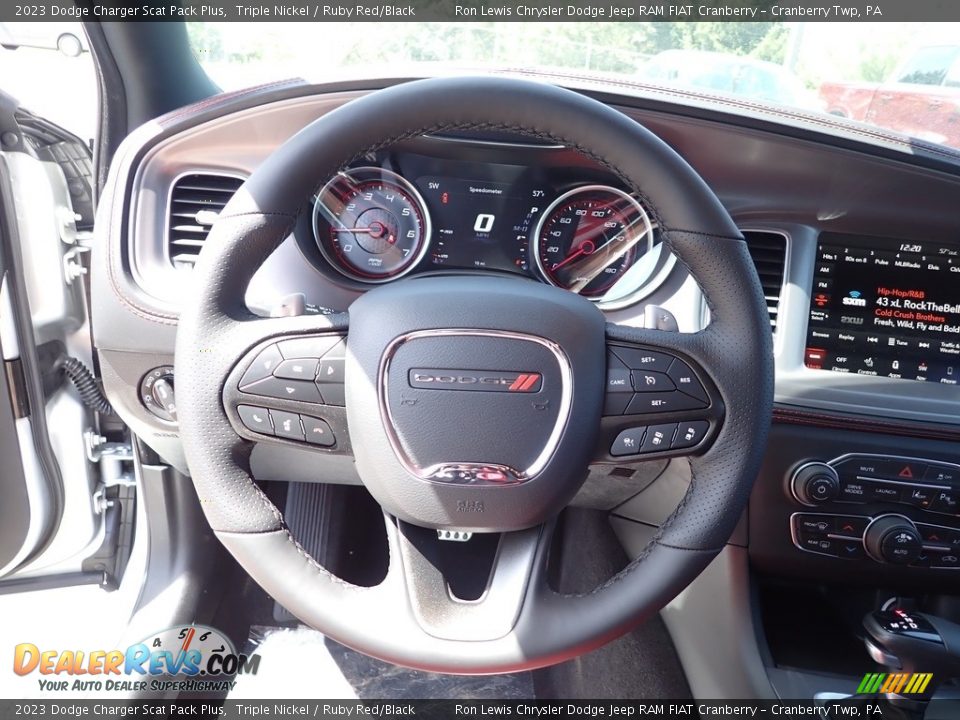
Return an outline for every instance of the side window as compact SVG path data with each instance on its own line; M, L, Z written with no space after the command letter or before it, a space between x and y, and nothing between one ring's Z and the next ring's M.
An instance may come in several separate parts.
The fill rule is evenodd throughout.
M949 46L919 48L901 68L896 81L903 83L925 85L939 85L943 83L948 69L958 56L958 48Z
M80 22L51 22L14 22L0 23L0 89L16 98L23 108L77 135L85 142L94 137L97 118L98 99L95 73L85 34Z
M943 84L947 87L956 88L960 88L960 56L954 62L947 74Z

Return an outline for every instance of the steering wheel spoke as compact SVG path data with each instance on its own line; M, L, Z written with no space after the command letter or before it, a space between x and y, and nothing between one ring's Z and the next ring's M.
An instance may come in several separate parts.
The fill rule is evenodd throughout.
M225 358L226 377L223 387L223 404L231 424L238 435L246 440L291 444L332 454L351 454L351 447L346 421L344 371L346 360L346 314L267 319L261 318L235 323L228 332L226 346L249 348L236 359Z
M514 532L479 534L455 531L438 531L414 526L388 517L388 530L393 536L392 543L397 551L389 572L402 578L393 587L403 586L407 602L399 604L409 607L412 620L421 631L440 640L477 642L496 640L508 636L516 625L526 602L537 594L531 591L533 578L543 576L538 570L543 567L551 528L545 524Z

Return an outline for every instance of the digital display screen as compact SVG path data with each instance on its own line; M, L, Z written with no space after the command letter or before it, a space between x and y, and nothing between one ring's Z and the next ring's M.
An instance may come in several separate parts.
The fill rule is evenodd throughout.
M818 253L814 274L805 358L806 368L941 383L955 385L960 377L960 245L908 242L823 233L818 241Z
M434 225L431 258L433 264L464 268L490 268L502 270L525 271L528 267L527 252L530 235L534 231L543 203L533 202L530 187L513 183L435 176L424 176L415 181L429 208Z
M555 192L542 170L535 167L503 164L444 161L440 164L433 158L405 152L398 159L405 176L410 179L424 200L432 221L431 249L427 262L436 267L489 269L525 273L529 270L529 248L538 220Z

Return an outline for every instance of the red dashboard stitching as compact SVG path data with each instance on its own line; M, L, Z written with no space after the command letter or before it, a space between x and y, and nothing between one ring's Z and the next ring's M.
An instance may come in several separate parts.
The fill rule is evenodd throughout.
M847 429L857 431L931 439L960 440L960 428L955 429L929 425L900 422L895 423L882 420L844 415L832 415L809 410L792 410L778 407L773 410L773 422L829 428Z

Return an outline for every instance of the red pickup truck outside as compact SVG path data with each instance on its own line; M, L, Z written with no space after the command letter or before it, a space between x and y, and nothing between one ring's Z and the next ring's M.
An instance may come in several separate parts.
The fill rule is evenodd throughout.
M892 130L920 139L960 148L960 45L939 45L919 48L913 52L888 81L881 83L854 83L824 82L820 88L820 95L826 105L827 112Z

